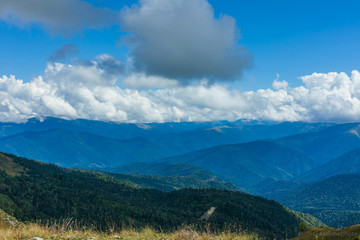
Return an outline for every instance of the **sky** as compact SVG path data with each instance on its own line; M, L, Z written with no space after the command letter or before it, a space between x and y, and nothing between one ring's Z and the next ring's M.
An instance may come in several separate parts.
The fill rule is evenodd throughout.
M220 0L124 0L120 1L102 0L0 0L0 122L23 122L32 117L43 118L49 116L70 119L82 118L105 121L138 122L206 121L248 119L276 121L343 122L360 121L360 18L358 12L360 2L356 0L339 1L305 0L300 1Z

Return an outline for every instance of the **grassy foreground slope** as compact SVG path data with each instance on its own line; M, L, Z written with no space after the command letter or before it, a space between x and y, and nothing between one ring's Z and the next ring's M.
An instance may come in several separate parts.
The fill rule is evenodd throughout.
M0 162L4 162L3 159L12 162L12 167L2 168L0 164L0 208L11 214L21 221L52 220L66 219L70 218L85 226L91 226L100 230L115 229L152 227L157 230L172 231L184 226L192 226L197 230L224 231L222 230L236 231L240 229L255 232L264 237L281 239L297 235L300 219L277 202L239 192L211 189L185 189L169 192L165 192L153 189L140 189L116 179L102 174L87 173L77 170L64 169L50 164L41 163L7 154L0 153ZM199 218L211 207L217 208L208 222L200 221Z
M302 233L297 237L292 239L293 240L315 240L319 239L324 240L359 240L360 238L360 225L353 225L355 226L351 226L344 228L337 229L329 227L321 227L310 229Z
M62 226L58 227L54 226L41 226L33 223L31 224L24 224L14 227L4 227L0 225L0 240L30 239L37 237L44 239L85 240L91 239L102 240L116 239L129 240L143 240L147 239L152 240L156 239L163 240L216 240L220 239L225 240L256 240L264 239L255 234L245 233L239 233L223 232L215 234L209 232L205 233L206 232L201 233L189 228L183 228L171 233L157 232L150 228L146 228L139 230L130 229L124 230L118 232L114 231L105 232L101 232L89 229L75 229L71 227Z

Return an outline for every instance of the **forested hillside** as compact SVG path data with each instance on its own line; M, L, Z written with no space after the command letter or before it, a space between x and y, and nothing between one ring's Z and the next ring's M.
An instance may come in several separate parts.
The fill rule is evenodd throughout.
M217 177L212 173L202 168L190 164L182 163L155 162L154 163L138 162L135 163L116 168L108 169L104 169L111 172L118 173L135 173L147 175L166 176L191 176L206 180L210 178Z
M298 226L301 221L297 216L287 210L279 203L239 192L210 189L185 189L167 192L151 189L140 189L113 178L99 174L87 173L77 170L68 170L48 164L41 163L7 154L0 154L0 159L11 163L11 167L1 168L0 175L0 192L1 196L0 207L21 221L50 220L69 218L78 219L81 223L86 225L90 224L102 229L109 225L119 228L129 226L135 227L148 226L164 230L171 230L183 225L193 225L200 230L206 225L211 229L239 228L257 232L263 236L284 238L297 235ZM216 211L207 223L198 220L201 215L211 207L216 207Z
M125 174L107 173L105 174L115 178L138 186L144 188L154 188L159 190L168 191L180 189L185 188L206 188L223 189L235 191L240 190L233 185L233 184L222 181L214 177L203 179L193 176L160 176L152 175L130 174Z
M354 174L350 174L348 175L339 175L301 187L293 191L291 191L281 196L277 196L276 199L287 206L292 209L311 214L330 226L335 227L343 227L351 225L359 224L360 220L360 175Z

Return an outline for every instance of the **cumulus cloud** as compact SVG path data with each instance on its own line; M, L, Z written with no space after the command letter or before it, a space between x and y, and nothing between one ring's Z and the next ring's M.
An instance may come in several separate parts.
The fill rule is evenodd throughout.
M63 60L69 57L70 56L74 55L78 53L78 48L76 45L72 44L64 44L56 51L50 56L49 61L58 61Z
M20 26L31 24L39 24L52 33L66 34L65 35L80 31L84 28L88 27L93 28L100 28L111 25L117 22L117 13L111 9L97 8L84 1L76 0L63 0L59 1L51 0L0 0L0 19L11 23Z
M142 90L131 88L121 88L117 86L118 76L103 63L110 61L110 66L122 63L108 55L101 55L96 60L82 64L78 63L73 65L58 63L49 63L43 75L34 78L28 83L11 76L4 76L0 78L0 121L7 122L20 122L32 117L43 117L50 116L70 119L81 118L99 120L126 122L155 122L188 121L235 120L239 118L280 121L328 121L337 122L358 121L360 117L360 75L359 71L353 71L350 76L344 73L317 73L299 78L304 82L302 86L291 88L285 81L274 80L274 89L262 89L244 92L232 89L220 84L202 84L182 86L169 84L170 79L152 78L147 79L146 75L135 74L127 78L140 78L145 82L164 82L164 88Z
M277 73L277 78L274 80L272 84L273 88L277 90L282 89L286 89L288 86L288 82L286 81L279 81L279 76Z
M243 47L238 44L240 34L235 21L231 16L223 15L218 18L214 17L214 12L210 4L205 0L170 0L166 1L156 0L140 0L140 4L124 9L121 13L121 22L123 29L129 32L130 36L127 40L134 45L130 55L133 59L135 70L139 72L144 72L148 75L154 75L172 79L179 79L187 81L190 79L207 77L209 79L232 79L237 76L241 75L242 71L251 65L251 54Z
M219 80L233 80L239 78L244 70L251 66L252 56L246 48L239 44L240 34L234 18L226 15L214 16L214 12L207 0L141 0L137 3L120 11L96 7L83 0L0 0L0 20L23 27L35 24L43 27L51 33L66 35L88 28L97 29L112 25L118 25L128 34L123 42L129 45L129 57L131 61L128 65L129 69L134 70L135 75L127 78L124 82L129 86L141 89L149 87L168 87L178 85L185 85L194 79L199 80L206 78L210 83ZM72 55L76 54L78 50L76 46L71 44L65 44L48 59L52 62L61 61ZM116 74L124 70L124 65L119 69L119 64L104 55L103 64L108 68L108 72L112 71ZM102 64L100 58L97 64Z
M164 88L167 88L178 87L179 85L178 81L169 79L163 77L155 76L147 76L146 74L142 73L134 73L124 78L122 82L124 86L131 88L140 89Z
M126 64L123 63L119 60L108 54L104 54L97 56L97 62L94 62L92 63L98 66L98 68L103 69L105 73L111 77L123 74L124 73L126 68Z

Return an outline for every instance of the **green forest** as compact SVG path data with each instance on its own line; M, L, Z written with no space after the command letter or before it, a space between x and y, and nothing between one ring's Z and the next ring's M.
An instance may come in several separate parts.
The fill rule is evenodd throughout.
M50 164L42 163L6 154L0 154L2 161L0 176L0 208L11 214L21 221L52 221L71 218L86 226L92 226L102 230L112 227L118 229L129 227L139 228L149 226L162 231L171 231L183 226L190 225L200 230L224 231L222 230L258 232L261 236L283 238L294 236L298 233L298 225L302 220L277 202L254 196L242 192L214 189L184 189L168 192L152 189L143 189L106 175L62 168ZM216 207L214 214L207 222L198 220L210 207Z

